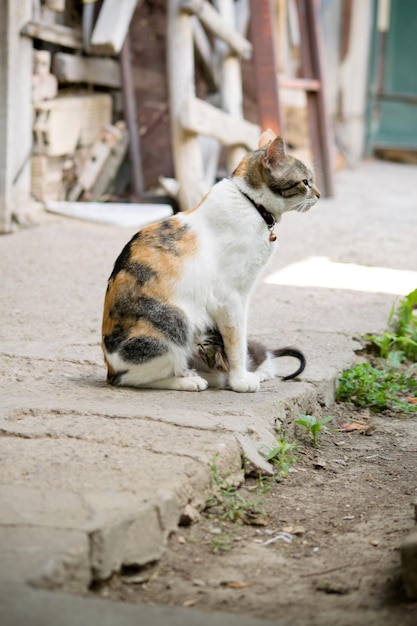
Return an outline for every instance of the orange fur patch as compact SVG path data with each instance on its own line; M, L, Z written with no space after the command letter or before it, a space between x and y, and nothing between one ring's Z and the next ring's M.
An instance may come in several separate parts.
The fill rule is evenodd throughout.
M121 269L109 282L104 304L102 328L102 336L109 336L118 326L129 332L129 337L146 336L161 339L163 335L144 319L138 321L129 317L127 308L125 316L119 306L124 300L128 301L132 294L150 298L169 304L175 290L175 283L181 274L183 262L197 251L197 241L195 233L189 232L179 218L174 217L164 222L151 225L142 230L139 238L131 243L129 262L150 268L152 275L145 283L139 286L133 273L125 269Z
M141 231L141 235L140 239L132 244L131 253L131 261L145 264L149 266L160 276L165 278L174 279L178 277L181 270L181 257L186 256L190 256L195 253L197 246L196 235L188 231L181 233L181 230L184 226L179 218L174 217L167 220L171 228L170 235L173 239L178 232L178 239L175 239L171 251L168 245L164 245L163 237L161 237L161 223L151 225Z
M156 329L152 325L147 319L141 319L133 325L130 329L129 336L128 338L137 337L141 336L152 337L159 339L163 341L165 340L164 336Z

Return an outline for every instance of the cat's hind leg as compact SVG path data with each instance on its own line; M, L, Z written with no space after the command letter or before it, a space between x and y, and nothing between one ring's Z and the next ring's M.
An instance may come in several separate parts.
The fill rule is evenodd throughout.
M270 358L267 358L254 372L257 376L260 382L271 380L275 378L276 374L275 366Z
M208 388L208 382L203 378L195 374L190 373L183 376L174 376L167 378L150 382L146 386L147 388L172 390L193 391L202 391Z
M201 391L207 389L208 382L186 366L187 360L186 351L176 350L167 350L165 354L151 358L144 359L140 362L135 362L126 358L126 352L118 351L111 353L105 352L106 359L109 369L108 381L112 384L119 386L127 386L141 388L192 391ZM134 343L135 339L127 341ZM128 355L131 356L131 350Z

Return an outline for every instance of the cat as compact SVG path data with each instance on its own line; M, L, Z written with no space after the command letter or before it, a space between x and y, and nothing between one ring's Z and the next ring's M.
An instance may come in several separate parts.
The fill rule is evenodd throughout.
M227 374L229 370L229 363L225 352L223 340L219 332L215 329L209 329L197 338L193 356L190 362L190 367L202 373L202 376L209 374L211 386L223 387L227 386ZM281 378L285 381L295 378L304 371L306 364L305 356L301 351L295 348L287 347L269 350L261 343L252 339L248 339L246 365L248 371L255 372L261 382L275 378L277 374L274 358L287 356L296 358L300 361L297 370Z
M216 328L222 336L229 366L228 387L237 392L256 392L259 388L259 377L246 366L248 304L251 292L258 276L275 250L273 228L283 213L292 210L303 212L315 205L320 196L310 171L302 162L287 154L284 139L267 130L261 136L258 149L246 154L230 177L215 184L196 208L182 212L139 230L126 245L117 259L108 282L103 311L102 344L110 384L145 388L199 391L208 388L207 380L188 368L196 337L209 328Z

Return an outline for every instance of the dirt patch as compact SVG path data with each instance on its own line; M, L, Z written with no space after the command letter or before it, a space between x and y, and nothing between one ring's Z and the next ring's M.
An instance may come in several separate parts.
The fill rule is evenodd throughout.
M414 626L417 622L417 604L407 601L401 584L399 546L414 526L414 504L417 494L417 419L388 415L374 417L345 405L334 405L325 413L336 417L329 425L333 430L319 435L319 456L305 435L297 431L299 446L296 463L291 466L289 477L279 481L248 478L239 490L241 510L236 513L238 520L233 522L225 518L221 507L208 509L197 524L181 528L172 536L163 558L156 565L137 571L125 571L96 592L101 596L125 601L195 607L208 611L217 610L267 619L291 626L351 626L355 625ZM345 432L342 425L360 420L366 428ZM246 520L253 524L244 523L245 512L252 508Z

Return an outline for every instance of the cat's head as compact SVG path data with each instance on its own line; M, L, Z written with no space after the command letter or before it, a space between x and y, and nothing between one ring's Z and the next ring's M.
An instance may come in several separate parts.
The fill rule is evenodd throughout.
M284 140L281 136L276 137L272 131L268 130L262 134L259 143L259 149L246 155L232 174L232 178L239 189L248 195L253 201L262 205L278 219L281 214L287 211L295 210L304 212L311 208L319 200L320 192L313 182L313 176L309 168L300 161L287 153Z

